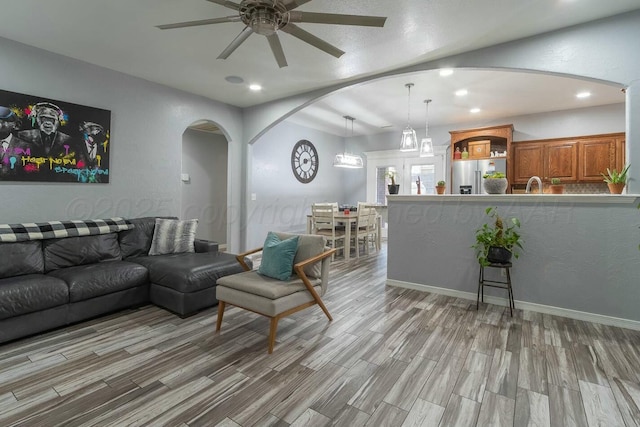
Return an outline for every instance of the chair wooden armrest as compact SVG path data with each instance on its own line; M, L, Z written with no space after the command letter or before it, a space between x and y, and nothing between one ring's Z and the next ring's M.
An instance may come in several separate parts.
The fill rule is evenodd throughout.
M263 250L263 247L259 247L236 255L236 258L245 271L250 271L251 269L246 263L244 260L245 257L252 254L259 252Z
M337 250L336 248L332 248L319 254L298 263L294 264L294 269L297 273L299 269L301 272L302 269L308 265L315 263L324 259L336 252Z
M310 292L316 302L331 321L332 318L323 302L321 298L316 291L313 286L304 272L304 267L310 264L318 262L334 254L337 250L336 248L332 248L332 249L325 251L322 253L307 259L294 265L294 270L298 276L303 282L308 291Z

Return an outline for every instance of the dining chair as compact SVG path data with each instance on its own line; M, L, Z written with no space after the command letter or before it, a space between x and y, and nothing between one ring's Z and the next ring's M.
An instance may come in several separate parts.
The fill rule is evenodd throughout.
M338 211L338 207L337 203L317 203L312 205L312 234L323 235L326 239L328 244L337 249L341 248L344 255L345 239L345 233L344 226L339 225L335 215ZM332 255L332 262L334 259L335 255Z
M365 250L365 254L369 255L369 242L373 243L377 248L375 235L376 231L376 217L377 213L374 209L365 207L359 204L357 212L357 217L354 237L356 252L356 258L359 258L360 248L360 242L362 241Z

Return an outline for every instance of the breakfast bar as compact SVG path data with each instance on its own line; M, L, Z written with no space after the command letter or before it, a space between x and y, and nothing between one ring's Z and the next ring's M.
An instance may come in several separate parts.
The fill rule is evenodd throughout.
M521 223L520 233L524 242L519 259L513 259L512 280L516 308L525 309L636 329L640 329L640 228L640 212L637 208L640 199L639 195L520 195L503 194L499 195L458 195L388 196L388 214L389 220L387 284L449 295L473 300L475 305L479 266L472 246L475 242L475 231L490 219L485 213L486 207L496 207L500 216L506 219L517 217ZM484 298L488 302L507 305L506 293L491 289Z

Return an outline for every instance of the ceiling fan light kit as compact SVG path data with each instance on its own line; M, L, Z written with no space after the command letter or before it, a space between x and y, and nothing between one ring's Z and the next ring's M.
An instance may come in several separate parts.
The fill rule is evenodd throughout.
M292 10L312 0L242 0L239 4L226 0L207 0L237 11L239 15L156 26L160 29L171 29L240 21L246 25L241 32L223 51L217 59L227 59L251 34L256 33L266 37L275 59L280 69L288 65L278 34L280 30L337 58L341 57L345 52L297 26L293 23L313 23L379 27L383 27L387 17L321 13L296 11Z

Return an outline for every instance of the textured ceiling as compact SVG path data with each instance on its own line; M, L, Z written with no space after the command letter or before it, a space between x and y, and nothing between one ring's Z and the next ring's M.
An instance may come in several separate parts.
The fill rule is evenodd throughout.
M233 15L235 11L205 0L54 0L21 0L2 5L0 36L240 107L246 107L409 65L524 37L640 8L639 0L619 0L608 2L597 0L397 0L313 0L300 7L301 11L388 16L385 27L378 28L314 24L298 24L304 29L345 51L345 55L337 59L287 34L280 36L289 67L279 69L264 37L254 34L226 60L215 59L244 27L238 22L160 31L156 25ZM381 110L368 119L369 132L388 121L395 125L406 109L404 82L390 80L382 88L389 93L388 112ZM444 95L434 91L432 84L422 80L436 77L428 75L406 78L415 82L415 96L419 103L427 96L434 99L432 106L435 122L440 112L461 115ZM366 93L374 86L362 85L356 89L358 100L352 99L353 109L343 113L357 116L379 102L380 89ZM494 92L499 81L483 78L474 90L473 97ZM240 76L247 83L260 83L264 89L258 93L249 91L246 84L232 84L224 80L228 76ZM450 89L464 83L455 84L457 73L450 77ZM321 108L336 108L329 104L334 101L327 99ZM532 110L540 107L530 100ZM417 106L414 115L422 113Z

